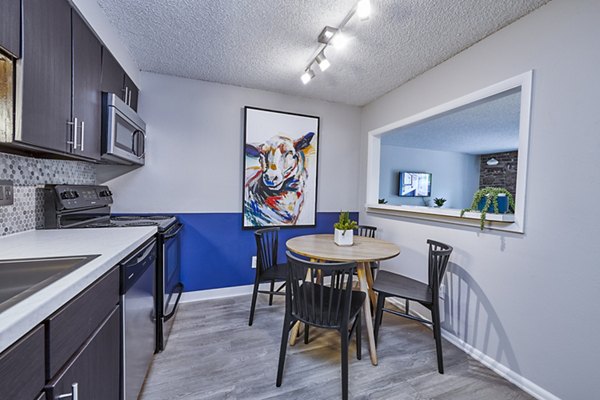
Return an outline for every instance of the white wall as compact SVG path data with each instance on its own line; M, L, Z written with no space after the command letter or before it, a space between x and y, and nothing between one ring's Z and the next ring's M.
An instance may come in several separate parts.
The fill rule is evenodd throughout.
M116 196L114 212L180 212L184 213L241 212L243 164L243 106L250 106L320 116L318 195L317 211L358 210L358 195L357 178L359 171L360 109L356 107L232 86L142 72L140 76L143 94L140 98L140 114L147 124L147 161L144 167L108 182Z
M480 156L462 153L410 148L392 145L382 145L380 152L380 169L379 198L385 198L392 205L421 205L433 206L433 198L442 197L447 200L444 207L451 208L466 208L470 206L473 194L479 187ZM426 198L416 197L402 197L398 196L399 188L399 171L427 172L432 174L431 196Z
M361 189L360 200L364 199L367 132L526 71L534 69L526 213L524 234L492 232L457 226L361 213L361 223L379 226L383 238L399 243L402 249L401 256L384 264L384 268L402 272L426 281L426 239L433 238L454 245L452 272L448 286L452 299L446 303L446 329L501 363L534 384L563 399L588 399L597 397L600 392L598 335L600 331L600 313L597 308L600 291L600 209L594 201L600 197L600 176L598 165L600 145L600 45L600 2L596 0L554 0L537 10L365 107L362 120ZM561 182L570 182L570 186L585 188L585 193L576 195L562 188Z

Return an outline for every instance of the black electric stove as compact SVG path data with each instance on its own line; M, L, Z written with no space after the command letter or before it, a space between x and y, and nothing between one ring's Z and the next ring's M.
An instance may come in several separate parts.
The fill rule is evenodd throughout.
M156 352L164 350L176 310L183 291L183 284L181 280L180 235L183 226L174 215L112 215L110 209L113 202L112 192L107 186L93 185L47 185L44 190L44 203L45 229L94 228L111 228L145 226L157 226L158 260L156 279L156 303L157 325Z

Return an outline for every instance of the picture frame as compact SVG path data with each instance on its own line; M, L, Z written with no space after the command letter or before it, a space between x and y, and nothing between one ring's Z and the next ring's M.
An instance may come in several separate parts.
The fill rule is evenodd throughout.
M316 227L318 162L320 127L320 117L283 111L246 106L244 110L243 176L242 229L253 229L265 227Z

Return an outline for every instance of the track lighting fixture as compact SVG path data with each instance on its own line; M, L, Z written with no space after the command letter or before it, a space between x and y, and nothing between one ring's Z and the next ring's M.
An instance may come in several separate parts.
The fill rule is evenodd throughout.
M316 60L317 64L318 64L321 71L324 71L329 68L331 64L330 64L329 60L325 57L324 51L323 51L317 55Z
M317 40L319 44L316 54L310 61L306 67L304 72L301 76L301 80L305 85L315 77L312 67L316 61L321 71L327 70L331 65L330 61L325 56L324 51L330 44L341 49L347 41L346 35L342 34L342 30L355 14L359 17L361 21L368 19L371 12L371 7L370 0L360 0L346 16L338 27L325 26L318 36Z
M302 74L301 79L302 83L306 85L306 84L310 82L315 75L311 68L310 67Z
M357 3L356 12L357 15L361 21L367 20L370 16L371 11L371 7L370 0L361 0Z

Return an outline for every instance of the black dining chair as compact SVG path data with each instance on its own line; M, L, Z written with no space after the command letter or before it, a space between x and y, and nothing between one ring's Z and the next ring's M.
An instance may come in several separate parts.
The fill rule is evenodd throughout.
M377 227L365 225L358 225L355 229L355 234L358 236L371 238L375 238ZM379 262L370 262L371 275L374 280L375 278L375 272L379 267Z
M275 227L259 229L255 231L255 235L257 251L256 273L255 277L249 321L249 325L252 327L258 293L269 294L269 305L272 305L273 295L285 295L280 291L286 286L285 282L288 274L288 267L286 263L277 264L278 240L279 228ZM259 284L266 282L270 282L270 290L259 290ZM275 283L283 281L283 284L275 290Z
M424 323L432 325L436 348L439 374L444 374L443 362L439 302L439 288L447 268L449 258L454 248L446 244L428 239L429 250L428 259L428 284L392 272L380 270L374 282L373 289L378 293L378 297L374 330L375 342L378 343L379 330L382 320L383 311ZM424 319L409 314L409 301L415 301L423 305L431 311L432 321ZM399 297L405 299L405 313L383 307L387 297Z
M349 343L352 333L356 331L356 353L357 359L361 360L361 311L366 295L362 292L352 291L352 277L357 263L315 263L302 260L294 256L288 250L287 255L289 267L286 294L286 307L279 358L276 386L281 387L289 333L294 323L299 321L305 324L306 329L310 326L338 330L341 336L342 398L346 400L348 396L348 351ZM348 330L351 320L353 325ZM328 280L330 285L325 285Z

